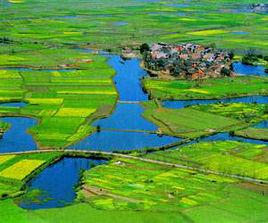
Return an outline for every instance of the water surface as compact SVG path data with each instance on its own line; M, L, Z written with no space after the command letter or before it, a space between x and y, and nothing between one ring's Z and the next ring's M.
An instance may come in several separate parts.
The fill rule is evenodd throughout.
M232 136L231 134L227 133L220 133L210 136L204 138L199 140L200 141L232 141L236 141L250 143L255 144L268 145L268 142L267 142L260 140L253 139L240 137L236 136Z
M263 66L255 66L242 64L241 62L237 62L233 63L233 71L238 74L245 76L249 75L266 76L268 75L265 71L265 67Z
M11 107L16 107L21 108L27 106L27 103L21 102L8 102L6 103L0 103L0 106Z
M81 150L90 150L111 151L115 151L130 150L150 148L159 147L176 142L181 141L181 139L179 138L168 136L159 136L156 134L152 134L140 132L130 132L110 131L104 130L99 133L97 132L81 141L70 148Z
M19 206L26 209L43 209L61 207L65 206L72 203L76 197L76 191L75 187L77 186L81 176L82 171L91 169L92 164L95 166L106 162L103 160L98 160L82 158L64 158L52 166L51 166L42 171L38 176L27 183L27 194L30 194L34 191L41 191L35 196L27 199L27 196L22 197L22 199L19 203Z
M140 80L145 76L148 74L140 67L140 60L138 59L122 60L120 56L115 55L111 55L110 54L108 63L115 69L116 73L114 80L117 89L119 93L119 100L124 101L147 101L148 99L148 95L143 90L141 86Z
M7 117L3 118L0 118L0 121L2 121L10 124L10 128L5 132L3 136L0 140L0 153L9 152L18 152L23 151L36 150L37 146L32 136L27 132L28 130L29 129L37 124L37 121L33 119L29 118L21 117Z
M144 111L144 108L139 104L124 104L118 103L114 112L107 118L98 120L92 124L95 126L99 125L102 128L109 128L125 130L140 130L155 131L159 128L158 127L152 123L146 120L142 115Z
M268 102L268 96L247 96L245 97L228 98L222 99L204 99L184 100L167 100L162 103L164 107L168 108L172 108L177 109L184 108L188 106L197 105L221 103L250 103L267 104Z
M256 128L268 128L268 120L265 120L261 122L254 126Z

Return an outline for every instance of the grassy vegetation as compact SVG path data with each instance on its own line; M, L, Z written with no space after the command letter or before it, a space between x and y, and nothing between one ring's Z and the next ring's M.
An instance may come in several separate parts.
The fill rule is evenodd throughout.
M18 41L22 41L29 45L29 40L38 43L45 42L51 44L55 43L62 44L83 44L90 43L91 46L98 47L102 49L109 48L116 48L123 45L139 45L144 42L153 42L158 41L171 42L180 42L191 41L201 43L216 43L217 46L222 47L236 49L240 52L250 47L266 53L267 49L266 37L263 33L265 29L268 15L253 13L246 7L255 1L248 0L244 0L237 3L225 0L216 1L206 0L201 2L196 0L182 4L176 4L173 0L152 2L131 0L127 1L120 0L116 0L112 3L107 0L101 2L94 0L87 2L79 0L75 2L68 0L64 0L60 6L55 2L42 2L34 0L28 0L26 1L18 1L22 4L15 4L15 1L7 6L4 4L0 11L2 18L0 29L0 36L6 36L13 40L13 45ZM24 46L18 46L20 50Z
M268 163L267 165L268 152L265 145L257 145L233 141L219 141L215 142L202 142L200 143L182 147L176 150L166 151L162 151L153 153L146 155L146 157L167 162L188 165L186 166L201 167L207 169L224 173L233 174L255 178L260 179L268 179Z
M16 56L8 54L0 58L0 66L7 67L32 67L32 70L1 70L0 101L23 101L28 102L27 106L20 109L16 108L0 107L1 115L19 115L33 117L39 119L39 124L33 128L31 130L40 147L61 148L73 143L94 131L94 128L89 125L93 118L109 114L112 110L117 97L117 93L111 79L114 72L106 63L106 59L101 56L68 49L47 49L30 53L26 52L17 53Z
M83 184L76 203L70 206L59 209L48 209L33 211L26 211L16 206L10 199L0 200L0 218L6 222L45 223L56 222L84 222L90 215L93 220L104 222L186 222L211 222L217 217L220 222L232 221L237 222L251 221L256 222L266 221L268 217L265 211L267 204L266 193L267 189L266 185L257 185L246 183L242 183L236 180L211 174L206 175L198 172L165 166L141 161L120 158L112 160L109 164L98 166L84 173ZM182 155L178 150L166 152L157 152L146 156L146 157L175 163L185 163L187 158L190 164L195 163L190 160L200 161L208 155L221 153L230 157L229 162L222 160L218 163L225 166L225 170L234 171L237 175L241 169L239 159L247 160L248 167L242 166L249 173L253 173L254 168L258 174L268 174L261 164L265 165L267 153L264 146L259 146L236 142L221 142L215 143L194 145L190 148L186 147L182 149ZM1 158L0 165L11 166L21 160L47 160L53 158L52 153L25 155L21 156L17 155L6 155ZM205 217L206 213L210 213L209 218Z
M138 46L144 42L152 43L162 41L170 43L191 42L203 44L210 44L234 50L240 55L250 48L264 54L268 53L267 35L266 37L268 15L249 12L247 5L255 2L251 0L236 2L225 0L188 1L183 4L177 4L172 0L163 1L109 0L76 1L64 0L60 2L31 0L10 0L0 2L0 102L15 101L28 102L27 106L22 108L0 107L0 116L11 115L29 116L39 119L39 124L30 130L41 148L64 148L96 130L88 124L94 119L111 113L117 97L111 78L115 72L107 65L105 58L71 48L85 47L118 50L123 45ZM16 206L11 199L0 200L0 219L4 222L42 223L91 221L98 222L216 222L258 222L267 222L267 185L254 185L227 178L137 161L126 159L115 159L107 165L99 166L84 173L84 184L76 204L66 208L34 211L26 211ZM145 116L160 126L163 133L192 138L215 132L234 130L248 122L254 123L265 118L266 109L261 105L216 105L175 110L160 108L150 101L146 106ZM146 156L158 160L186 164L218 171L263 179L267 179L267 151L264 147L234 142L220 142L191 145L175 151L153 153ZM166 81L150 79L144 79L144 85L153 98L166 99L217 98L245 95L268 95L267 77L238 77L191 82L186 80ZM31 155L0 155L0 197L14 196L21 191L26 180L49 163L60 156L57 152ZM246 129L248 135L258 136L268 134L260 129ZM5 123L0 122L0 128L8 128Z
M183 221L184 219L182 216L176 213L168 212L152 212L154 213L143 211L145 212L127 211L112 211L102 210L96 209L87 204L78 204L74 205L59 209L52 209L32 211L29 212L18 207L10 200L0 201L0 216L1 220L7 223L11 223L15 222L20 223L54 223L55 221L59 223L63 223L86 222L90 218L91 221L97 222L108 223L113 222L118 223L122 223L126 222L131 223L148 223L175 223Z
M173 80L171 81L154 79L148 78L143 81L144 86L150 94L152 98L155 98L163 100L166 99L206 99L223 98L240 96L253 95L268 95L268 90L267 92L268 86L267 77L252 77L246 76L248 77L225 78L201 80L197 81L183 80Z
M185 138L196 138L205 135L209 135L213 133L220 132L230 131L245 126L245 122L237 120L231 118L227 118L220 115L214 114L207 112L199 111L191 108L177 109L168 109L157 105L153 102L147 102L143 104L146 109L143 116L154 123L159 126L159 132L170 135L173 135Z
M200 111L207 112L236 119L247 122L248 123L256 123L261 121L267 119L268 115L267 110L268 112L268 108L267 104L244 103L229 103L227 104L221 103L217 104L199 105L190 106L192 108Z
M26 181L31 177L38 171L48 165L56 159L58 159L62 154L55 152L51 153L34 154L16 155L0 155L0 199L15 195L20 193Z
M246 219L250 219L257 222L268 218L264 210L266 203L266 197L257 192L253 192L247 189L245 185L228 178L211 175L206 175L193 171L189 171L176 168L167 167L156 164L133 160L123 159L112 160L108 165L99 166L90 171L85 172L84 179L85 184L84 188L80 193L80 199L97 208L103 210L138 210L142 213L146 210L151 211L152 215L156 212L166 213L165 211L172 213L176 212L179 216L183 216L183 222L211 222L212 216L219 218L219 222L233 222L242 222ZM254 210L254 216L250 216L250 211L253 206ZM204 217L205 212L213 215L208 218ZM238 210L232 211L231 207L236 207ZM237 199L241 200L238 206ZM222 208L218 208L220 203ZM167 219L162 222L168 222ZM198 216L197 213L201 215L202 217ZM261 189L265 190L265 186Z
M244 129L239 131L235 131L235 135L247 138L250 138L255 139L268 141L268 131L267 129L259 128L246 128L248 129Z
M93 119L110 113L117 97L113 84L110 79L114 72L105 63L104 58L94 55L86 54L78 50L69 49L71 47L86 46L104 49L109 48L115 49L124 45L137 46L144 42L164 41L169 42L181 42L190 41L202 43L215 43L220 47L232 48L236 50L247 49L249 45L259 51L267 52L263 30L268 16L258 14L243 10L250 1L244 0L237 5L223 0L213 4L208 0L196 3L190 2L183 6L177 5L172 1L162 1L154 3L143 1L129 1L115 0L112 4L106 0L100 2L95 0L88 2L64 0L60 6L54 2L42 2L34 0L12 1L8 4L4 3L0 10L2 17L0 28L0 67L4 68L15 67L30 67L34 70L0 70L0 101L23 100L29 102L28 106L17 111L16 109L0 108L1 114L11 114L35 117L39 120L39 125L31 130L40 147L45 148L49 147L60 148L65 147L95 131L87 124ZM245 78L217 80L199 83L184 81L166 82L152 80L145 80L145 86L155 98L204 98L232 96L248 94L267 94L267 78ZM54 69L52 70L34 71L36 69ZM241 38L240 31L246 32Z
M252 125L268 118L267 109L268 109L267 104L244 103L231 103L229 104L219 104L197 105L193 106L190 108L196 109L200 111L207 112L243 121ZM241 136L246 138L250 138L262 140L268 140L268 133L267 129L255 128L250 127L245 129L235 131L234 134L238 136Z
M0 138L2 134L2 133L8 129L9 127L8 123L7 123L0 121Z

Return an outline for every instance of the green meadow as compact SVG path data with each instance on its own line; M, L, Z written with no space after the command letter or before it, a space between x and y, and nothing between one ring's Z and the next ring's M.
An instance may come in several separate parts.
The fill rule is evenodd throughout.
M209 99L233 97L252 95L268 95L268 90L267 77L260 77L249 76L245 77L225 78L213 79L199 80L195 81L187 80L162 80L158 79L146 78L143 82L144 87L148 91L152 98L156 98L161 100L170 99L179 99L183 100L192 99Z
M157 152L146 155L147 158L178 164L183 164L188 166L192 166L196 168L202 168L211 170L223 173L231 174L235 174L241 176L250 177L264 180L268 178L267 171L268 166L266 161L268 156L267 150L265 145L258 145L252 144L233 141L220 141L218 142L202 142L195 144L184 146L174 150Z
M263 208L267 205L265 197L259 191L266 190L264 186L256 186L238 181L239 180L219 176L211 174L204 174L191 170L186 170L159 165L140 161L136 161L125 159L117 159L112 161L107 165L97 167L90 171L85 172L83 179L84 184L83 189L79 193L79 199L91 205L97 209L111 211L125 210L126 211L135 210L143 213L150 210L154 217L154 213L165 213L166 210L171 214L175 212L182 220L177 219L176 222L212 222L216 217L219 222L226 222L226 218L233 222L254 221L261 222L267 218ZM253 159L254 156L263 152L263 147L255 148L254 145L242 145L240 154L242 159ZM147 157L161 160L162 154L164 161L168 160L174 163L180 163L179 155L179 151L174 154L172 152L155 153ZM234 144L231 146L226 143L224 147L226 151L239 144ZM191 152L185 148L186 154L193 154L192 157L197 158L195 151ZM233 166L233 172L239 173L239 165ZM205 147L206 151L216 155L217 152L210 150ZM238 209L231 210L238 205L238 199L240 204ZM240 158L234 156L233 163ZM260 162L260 170L262 170L262 165L267 165ZM254 149L255 153L250 152L250 147ZM197 148L202 148L202 144L195 147ZM254 216L250 214L253 208ZM202 156L202 152L200 152L200 159ZM169 222L167 219L162 222ZM220 150L220 144L217 148Z
M198 105L191 106L191 108L201 111L219 115L244 121L248 123L256 123L261 121L267 119L268 115L267 114L267 108L268 110L267 104L245 103L217 103L219 104Z
M208 44L215 43L218 47L229 48L242 52L251 48L267 53L267 45L265 32L267 34L267 15L263 14L253 13L247 8L248 4L256 2L249 0L244 0L237 2L225 0L216 1L206 0L201 2L196 0L178 3L172 0L151 2L130 0L128 1L116 0L112 2L106 0L100 1L94 0L86 2L79 0L75 2L68 0L64 0L60 5L56 2L45 2L34 0L22 0L12 4L3 4L0 10L2 21L0 28L0 35L9 37L15 41L21 41L26 43L34 41L39 43L54 44L90 44L91 46L103 49L110 48L115 50L119 47L127 45L136 46L144 42L153 42L158 41L174 43L189 41Z
M192 107L180 109L173 109L163 108L158 102L144 102L143 105L145 108L144 117L154 123L159 127L158 131L163 134L172 135L185 138L200 138L198 137L214 134L218 132L228 132L233 131L237 129L242 128L249 125L243 120L239 120L232 117L225 117L220 114L214 113L215 114L205 111L200 111Z
M263 128L248 128L246 129L245 129L237 131L234 132L235 135L247 138L257 139L262 140L268 141L268 130Z
M39 149L64 149L98 130L90 124L95 120L109 116L114 109L119 96L112 78L116 75L104 56L83 49L91 49L102 50L114 53L120 53L122 48L129 47L137 51L141 44L158 42L173 43L182 43L191 42L231 50L236 54L234 60L241 60L243 55L250 51L264 56L268 55L268 15L264 13L254 13L249 9L249 5L257 2L252 0L233 1L229 0L178 1L172 0L158 0L154 1L138 0L74 0L49 1L31 0L1 0L0 5L0 102L26 102L25 108L0 106L0 117L13 116L31 117L38 120L38 124L28 130L38 144ZM26 183L47 167L66 154L54 151L32 154L0 154L0 222L11 223L75 223L79 222L123 223L204 223L217 222L221 223L268 222L267 208L268 204L267 194L268 166L268 153L267 146L233 141L216 141L183 145L172 150L129 153L134 157L110 159L106 164L97 166L81 173L81 179L76 188L77 197L72 204L61 208L30 210L19 208L16 200L26 192ZM181 109L169 109L161 106L162 100L215 99L257 95L268 95L268 78L255 76L238 76L194 81L188 80L164 80L147 77L142 80L142 84L152 100L142 103L145 118L158 126L157 134L193 139L222 132L229 132L235 135L254 139L267 140L268 130L252 127L257 123L267 119L267 105L241 103L197 105ZM0 120L0 130L7 130L10 126ZM91 155L73 153L72 156L87 157ZM260 59L257 63L267 67L267 63ZM188 168L177 168L174 164L183 166Z

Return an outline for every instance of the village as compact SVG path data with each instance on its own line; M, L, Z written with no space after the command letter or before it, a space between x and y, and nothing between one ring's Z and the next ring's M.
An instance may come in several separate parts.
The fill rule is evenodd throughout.
M220 50L205 46L196 44L189 43L185 44L176 44L176 45L160 43L154 43L150 47L144 43L141 48L141 52L143 56L143 65L149 72L153 76L158 76L165 79L176 78L198 79L209 78L209 77L213 78L225 76L231 76L235 75L232 71L232 63L233 53L229 51L225 50Z
M30 0L0 0L0 49L0 223L86 223L91 222L112 223L221 223L268 222L268 61L267 25L268 17L268 1L230 0L177 1L173 0L73 0L50 1Z

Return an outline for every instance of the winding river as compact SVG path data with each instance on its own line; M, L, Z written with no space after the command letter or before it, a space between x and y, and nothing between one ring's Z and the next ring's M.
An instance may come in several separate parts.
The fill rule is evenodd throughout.
M158 127L142 117L144 110L140 103L148 100L148 95L143 90L140 83L141 78L148 74L139 66L140 62L138 59L133 59L124 61L118 55L106 55L110 65L116 70L116 74L114 78L114 82L119 93L119 100L114 111L109 117L95 121L93 126L100 126L101 131L97 132L74 145L69 147L73 149L114 151L112 150L128 150L158 147L181 141L181 138L169 136L158 136L156 133ZM19 205L26 209L36 209L62 207L73 202L76 196L75 187L81 176L81 171L90 169L92 163L95 165L101 165L106 161L81 158L65 158L47 168L35 178L27 183L28 191L27 195L21 198ZM31 135L27 133L28 129L37 124L35 119L21 117L5 117L0 119L12 125L0 141L0 146L1 152L11 152L38 149ZM250 96L229 99L207 100L190 100L164 101L163 106L168 108L179 109L192 105L201 104L242 102L247 103L260 103L267 104L268 96ZM267 142L256 140L232 136L227 133L219 133L214 135L190 142L194 143L201 141L234 140L259 144L267 144ZM23 107L27 104L21 103L4 103L0 106ZM267 121L264 121L255 126L259 128L267 128ZM34 197L27 196L37 193Z
M123 61L119 55L111 55L103 54L109 58L108 59L109 64L116 70L116 74L114 78L114 82L119 93L119 101L113 114L107 118L98 120L92 124L95 126L99 126L102 130L93 134L76 144L71 146L72 149L86 150L90 149L107 151L122 150L128 150L148 148L159 147L183 140L180 138L169 136L160 136L155 133L158 128L156 125L143 118L142 114L144 110L139 103L140 102L148 101L148 94L142 89L140 81L147 74L140 66L140 60L134 59Z

